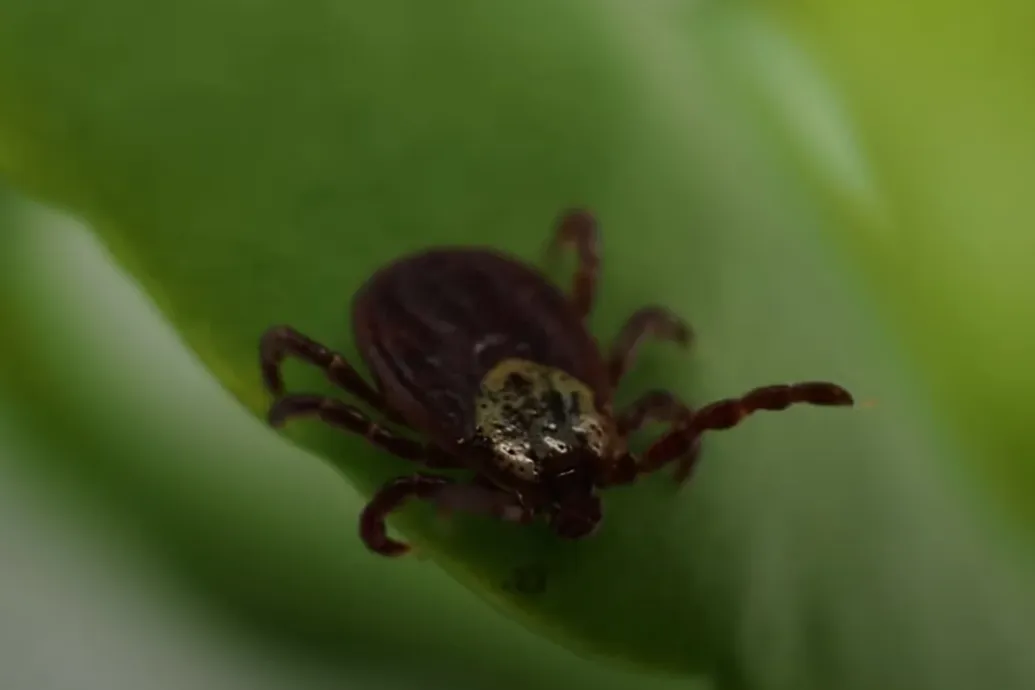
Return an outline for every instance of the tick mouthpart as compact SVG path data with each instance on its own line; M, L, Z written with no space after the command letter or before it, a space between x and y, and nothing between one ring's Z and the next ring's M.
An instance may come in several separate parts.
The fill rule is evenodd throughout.
M549 494L555 502L565 501L569 496L578 496L591 493L593 486L593 465L586 463L585 459L576 452L571 452L562 457L560 466L544 464L543 482L546 486Z
M602 507L599 497L590 493L579 495L573 495L556 505L550 519L550 524L557 535L566 539L581 539L590 535L595 532L602 519Z

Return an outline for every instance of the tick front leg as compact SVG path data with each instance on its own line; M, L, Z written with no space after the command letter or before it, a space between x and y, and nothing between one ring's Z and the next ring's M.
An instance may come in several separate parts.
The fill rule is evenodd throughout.
M462 466L444 451L435 446L426 445L400 435L379 425L358 408L333 398L316 395L290 395L279 399L270 409L268 420L273 427L281 427L289 420L302 417L314 417L328 424L362 436L374 445L396 456L407 460L420 462L432 468L457 468Z
M624 438L640 429L649 422L658 422L669 423L688 418L691 413L690 408L668 390L654 390L646 393L620 412L617 418L617 426L619 435Z
M586 318L592 309L595 297L600 261L599 235L596 220L590 212L580 209L574 209L566 212L560 219L550 246L550 253L555 254L558 249L573 247L577 251L578 265L575 275L570 299L581 317Z
M854 400L850 393L840 386L827 382L810 382L790 385L776 385L757 388L740 397L717 401L700 409L691 416L689 420L655 442L645 453L639 471L640 473L654 471L689 452L705 431L729 429L735 426L748 416L757 411L781 411L795 404L808 404L822 406L853 406Z
M260 353L261 369L265 385L275 395L282 395L284 386L281 370L283 362L287 356L293 356L322 369L331 382L361 399L393 421L401 423L397 415L388 408L381 394L369 385L341 354L335 352L288 326L271 327L262 336L260 342Z
M673 394L664 390L657 390L646 393L621 412L617 419L618 434L625 439L650 421L674 424L687 423L692 415L692 410ZM677 483L683 483L689 476L700 454L700 441L698 437L689 447L686 453L680 459L674 477Z
M379 490L364 509L360 519L360 536L369 549L381 555L391 557L401 556L409 551L409 546L387 536L386 518L393 512L401 508L408 499L419 499L434 502L440 508L450 511L456 510L493 517L512 522L529 522L533 516L515 497L500 490L473 484L458 484L446 477L424 474L393 479Z
M683 347L688 347L692 338L692 331L686 323L666 309L658 306L649 306L640 309L627 319L612 344L608 360L609 377L612 387L616 387L632 365L639 346L648 336L661 340L674 342Z

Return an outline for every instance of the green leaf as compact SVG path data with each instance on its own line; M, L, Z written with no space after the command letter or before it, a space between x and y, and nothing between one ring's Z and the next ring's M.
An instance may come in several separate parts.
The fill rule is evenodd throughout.
M1030 354L1035 348L1035 282L1031 277L1031 256L1035 254L1035 201L1030 192L1035 173L1035 130L1029 125L1035 115L1035 52L1029 47L1035 6L1022 0L1003 0L977 5L960 0L911 2L855 0L841 3L807 0L787 13L814 51L824 56L857 117L859 135L881 177L885 208L892 220L876 233L872 227L845 237L855 251L868 258L883 311L910 349L914 368L929 382L930 390L947 413L947 423L964 430L962 441L974 449L966 470L969 477L992 489L996 511L1021 520L1030 533L1035 525L1035 440L1028 411L1035 375Z
M576 203L594 207L604 226L603 292L593 325L605 342L633 308L659 302L686 316L700 336L689 357L660 346L646 349L621 399L649 386L666 386L698 404L764 383L829 378L880 404L864 411L796 409L753 419L734 432L710 436L696 480L680 492L662 475L607 496L607 521L598 536L577 544L560 543L544 531L458 518L446 524L417 506L393 521L420 550L499 608L578 651L678 673L712 672L728 683L765 687L947 687L936 682L1010 687L1025 669L1005 644L1018 630L1004 556L955 524L963 510L945 472L955 453L951 437L930 420L922 394L869 298L851 260L832 243L828 214L790 164L768 144L721 73L726 55L707 39L721 14L713 4L681 15L619 3L414 2L253 4L192 0L142 9L124 0L51 4L9 0L0 10L0 166L23 187L76 210L128 268L212 373L257 416L268 406L256 369L256 341L266 326L285 322L355 358L348 322L349 295L374 269L401 253L436 244L484 243L536 261L558 209ZM288 432L364 492L413 468L318 425L298 423ZM518 568L544 568L546 591L525 596L505 586ZM297 368L288 377L292 389L330 391L317 372ZM353 526L344 525L341 548L358 550ZM948 546L938 539L948 524L960 538ZM986 595L977 609L973 587Z

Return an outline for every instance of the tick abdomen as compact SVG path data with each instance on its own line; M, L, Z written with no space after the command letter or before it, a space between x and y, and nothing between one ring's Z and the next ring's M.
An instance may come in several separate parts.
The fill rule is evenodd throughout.
M416 426L444 441L470 438L476 425L475 403L489 374L507 360L518 359L565 372L594 391L599 405L609 391L596 344L561 291L531 267L487 249L439 249L405 257L375 274L355 297L353 316L358 348L398 411Z

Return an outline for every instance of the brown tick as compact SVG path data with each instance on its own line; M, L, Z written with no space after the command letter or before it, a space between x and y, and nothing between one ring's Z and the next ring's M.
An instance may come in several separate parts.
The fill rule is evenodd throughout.
M613 409L613 392L632 363L637 347L646 336L688 345L691 331L681 320L657 305L636 311L626 322L605 354L584 324L594 302L600 257L597 224L590 213L575 209L561 217L551 248L574 247L579 261L570 297L537 270L514 258L482 248L436 248L402 258L375 273L353 298L353 327L358 348L376 384L371 387L343 357L287 326L272 327L261 338L261 367L265 384L277 398L269 413L269 423L278 427L291 418L309 416L357 434L389 453L434 469L467 469L476 475L468 484L426 472L398 478L380 488L360 517L360 535L370 550L389 557L404 554L409 547L387 536L385 518L411 497L430 501L443 510L461 510L526 524L541 515L559 536L576 540L591 534L603 518L598 489L628 483L677 461L676 479L685 481L696 461L702 431L731 428L756 410L781 410L795 403L835 406L853 405L852 395L835 383L816 382L760 387L739 398L720 400L693 411L670 391L651 391L617 413ZM280 364L290 354L323 369L330 380L380 413L385 421L423 435L423 442L399 435L350 404L320 395L284 395ZM671 427L638 458L627 450L627 437L651 419Z

